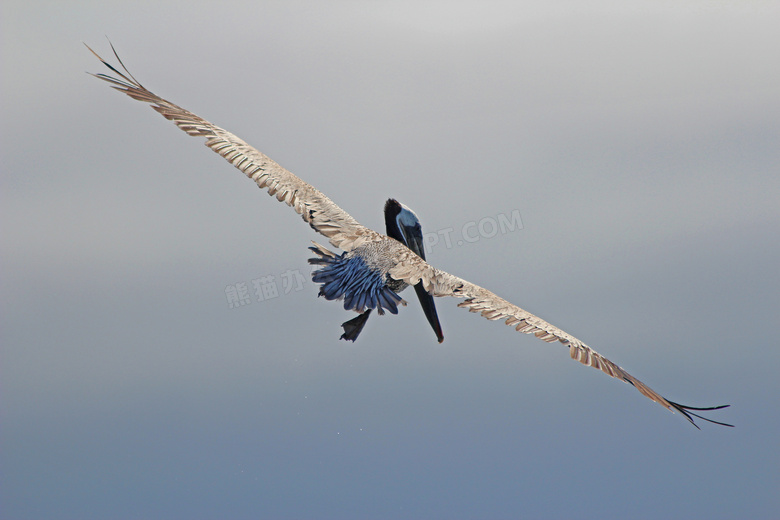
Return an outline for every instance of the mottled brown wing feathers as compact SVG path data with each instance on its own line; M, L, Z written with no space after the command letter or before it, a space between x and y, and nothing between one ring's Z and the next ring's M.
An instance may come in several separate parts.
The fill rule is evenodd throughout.
M116 58L124 72L114 67L87 46L96 57L114 73L116 77L104 74L92 74L96 77L109 83L116 89L139 101L150 104L153 109L191 136L207 138L205 144L255 181L259 187L267 189L268 193L290 206L314 229L329 239L332 245L346 251L365 243L379 239L381 235L363 226L318 190L284 168L264 154L231 133L180 107L158 96L147 89L130 74L114 50Z
M727 426L731 425L711 420L696 414L691 410L713 410L726 407L694 408L668 400L613 362L595 351L578 339L525 310L509 302L484 288L433 267L410 251L390 273L392 277L413 285L422 280L427 291L437 297L451 296L464 299L457 305L490 320L503 320L505 324L513 327L519 332L533 335L546 342L559 342L568 347L572 358L587 366L595 368L610 376L621 380L632 385L643 395L670 410L679 412L698 428L692 417L697 417L706 421Z

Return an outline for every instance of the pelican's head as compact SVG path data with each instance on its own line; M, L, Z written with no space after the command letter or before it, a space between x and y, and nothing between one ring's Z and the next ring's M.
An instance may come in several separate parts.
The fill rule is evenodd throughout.
M410 208L394 199L388 199L384 210L387 235L401 242L423 259L425 259L422 228L417 215Z
M399 241L424 260L425 256L422 229L418 217L410 208L394 199L387 199L384 210L387 235ZM427 319L436 334L439 343L443 342L443 335L436 310L433 298L425 289L420 281L415 287L417 295Z

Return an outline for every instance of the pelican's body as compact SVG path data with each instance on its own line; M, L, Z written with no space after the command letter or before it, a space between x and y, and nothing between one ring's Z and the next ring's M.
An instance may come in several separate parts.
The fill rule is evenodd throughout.
M397 294L410 285L406 281L393 278L390 273L397 264L393 261L404 254L407 248L425 261L422 230L418 217L412 210L394 199L389 199L384 206L387 234L378 240L365 243L339 256L318 244L309 248L319 256L311 259L308 263L324 266L312 274L313 281L322 284L319 294L329 300L344 299L344 309L359 312L359 316L342 324L344 331L340 339L355 341L362 330L372 310L376 308L381 316L385 310L397 315L397 304L406 305L405 301ZM444 340L443 335L432 296L427 292L422 282L417 282L415 289L424 312L440 343Z
M361 315L342 324L345 332L340 338L352 341L356 340L373 309L377 309L378 314L383 315L385 310L397 315L399 306L407 303L397 294L410 285L401 280L394 280L389 274L393 266L392 258L405 246L395 240L383 240L364 244L346 253L337 255L318 244L311 248L319 257L308 260L311 264L324 266L312 274L312 281L322 284L318 294L329 300L344 300L344 309L357 311Z
M575 337L485 289L434 267L425 261L419 222L411 210L391 199L385 207L386 235L364 227L322 193L231 133L180 107L154 94L141 85L129 72L122 73L95 54L119 78L101 74L95 75L135 99L150 104L154 109L190 135L206 137L206 145L230 162L272 195L293 208L315 230L329 239L331 245L345 252L337 254L318 244L311 248L318 256L309 261L321 267L313 274L314 281L321 284L320 294L329 300L343 299L345 308L359 312L358 317L344 323L344 339L355 340L373 308L381 315L385 310L395 314L399 304L406 304L397 293L409 286L414 286L427 317L439 340L443 339L432 297L448 296L464 299L458 305L491 320L501 320L520 332L532 334L547 342L559 342L568 348L572 358L632 385L645 396L672 411L679 411L696 427L692 416L720 424L697 414L691 410L711 410L725 407L694 408L676 403L665 398Z

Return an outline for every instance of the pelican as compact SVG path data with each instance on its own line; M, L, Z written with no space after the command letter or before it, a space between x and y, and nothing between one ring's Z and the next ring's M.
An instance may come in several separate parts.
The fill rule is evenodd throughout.
M205 144L240 170L278 200L293 208L313 229L327 238L332 246L344 252L338 254L315 242L311 249L317 256L309 262L321 267L313 273L313 280L320 284L319 294L329 300L343 300L345 309L356 311L359 315L343 324L343 339L355 341L373 309L379 314L398 312L398 306L406 303L397 293L409 286L413 286L439 342L444 339L432 297L455 297L463 300L456 305L491 320L501 320L519 332L534 335L546 343L559 342L568 348L571 358L631 385L643 395L674 413L679 412L698 429L694 418L729 427L734 426L704 417L695 412L717 410L730 406L694 407L680 404L665 398L616 364L592 349L580 340L484 288L436 268L426 262L422 245L422 233L418 218L409 208L390 198L385 206L386 235L364 227L321 192L233 134L152 93L133 77L110 45L123 73L86 46L115 76L102 73L91 74L134 99L146 103L189 135L205 138Z
M309 260L310 264L325 266L314 272L312 278L314 282L322 283L319 294L329 300L344 299L344 309L360 312L358 316L342 324L344 331L340 339L355 341L362 330L372 310L376 308L381 316L385 310L397 315L397 305L407 303L397 294L410 285L405 281L393 279L389 274L389 263L387 271L372 269L367 266L379 266L384 261L381 255L370 257L369 249L356 249L338 256L315 242L313 247L308 248L320 256ZM384 207L387 236L403 244L418 256L425 260L422 229L417 216L412 210L394 199L388 199ZM414 286L425 315L439 342L443 342L443 335L432 295L426 289L422 281L418 281Z

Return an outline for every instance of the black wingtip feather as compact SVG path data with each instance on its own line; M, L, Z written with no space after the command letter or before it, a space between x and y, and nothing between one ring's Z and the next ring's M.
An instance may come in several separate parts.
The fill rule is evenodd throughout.
M683 405L669 400L667 398L667 401L674 409L678 411L694 426L698 429L701 429L694 421L693 417L715 424L728 427L734 427L734 425L723 422L713 420L693 412L692 410L701 411L721 410L728 407L731 405L722 405L710 407L695 407Z
M109 63L99 55L90 47L86 43L82 42L89 51L108 68L122 79L124 82L105 74L99 73L98 74L88 73L100 79L111 82L126 88L145 88L133 76L126 67L119 56L110 40L109 39L109 44L116 58L126 74L123 73Z

